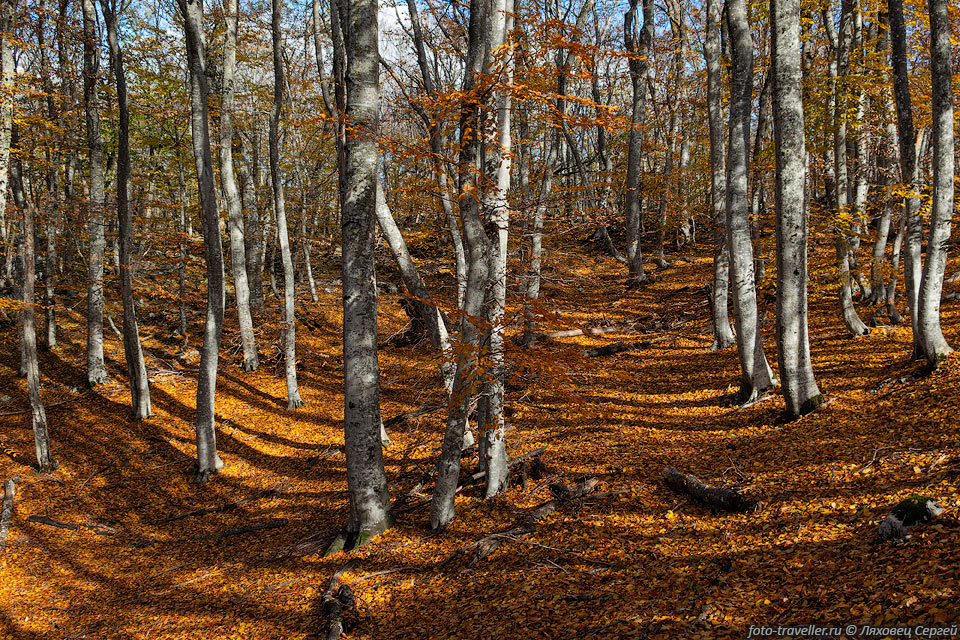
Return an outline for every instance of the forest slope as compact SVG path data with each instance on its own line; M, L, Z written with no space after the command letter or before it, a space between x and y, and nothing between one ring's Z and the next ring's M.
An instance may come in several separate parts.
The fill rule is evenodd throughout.
M960 359L953 355L934 375L923 377L908 360L909 327L881 328L856 341L845 336L827 273L810 285L813 364L828 403L817 412L792 423L779 423L782 399L775 394L740 410L730 402L738 372L736 351L709 352L708 258L690 253L640 288L627 291L617 263L569 247L552 251L544 276L544 331L608 322L633 323L634 332L539 341L531 351L511 346L509 453L514 457L542 446L549 479L570 485L587 476L599 478L599 493L561 508L529 535L504 537L493 556L477 561L473 545L488 534L504 531L551 495L546 481L533 480L487 502L469 488L458 497L458 518L444 534L428 534L426 507L403 512L395 527L355 554L360 562L341 577L364 600L354 638L583 638L588 637L743 638L749 624L957 623L960 582L958 508ZM3 447L0 477L20 476L13 527L0 564L0 635L12 638L315 638L325 633L319 603L330 577L350 559L344 553L323 559L322 550L345 520L347 503L342 439L340 292L330 283L317 304L299 301L300 383L307 407L286 412L275 303L259 326L264 369L254 374L240 371L235 324L228 327L218 389L219 444L227 468L205 487L191 484L196 368L170 334L163 302L148 303L141 313L155 417L139 424L127 420L126 394L120 385L84 390L82 317L63 313L62 347L40 358L58 473L40 478L31 468L32 437L23 381L15 377L18 354L14 327L0 333L0 431ZM426 345L384 348L381 353L384 418L441 403L435 358ZM442 434L442 410L392 425L385 460L393 498L411 490L435 461ZM714 513L667 489L658 478L668 464L715 484L736 484L760 503L754 513ZM898 500L913 494L931 495L947 506L947 517L901 545L874 545L875 526ZM381 340L403 329L404 319L394 294L381 295ZM653 342L646 349L586 358L583 350L620 340ZM760 289L768 356L775 359L769 274ZM960 345L960 302L943 303L947 341ZM111 333L106 349L113 380L122 380L122 345ZM164 521L194 509L227 505L252 497L236 507ZM199 336L199 304L192 318L192 335ZM36 521L44 515L72 529ZM813 260L829 260L827 246Z

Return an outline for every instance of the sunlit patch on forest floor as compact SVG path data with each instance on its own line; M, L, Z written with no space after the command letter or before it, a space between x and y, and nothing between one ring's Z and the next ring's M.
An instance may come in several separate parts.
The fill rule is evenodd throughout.
M549 253L544 274L541 331L634 321L634 332L539 341L531 351L511 346L509 451L514 457L542 446L550 477L569 485L589 475L601 480L598 494L555 512L532 535L509 537L489 559L475 561L471 545L486 535L507 529L550 495L546 482L535 481L484 502L473 487L458 496L456 521L440 536L427 532L427 507L401 514L396 526L353 555L361 562L342 577L363 600L353 638L744 638L749 624L908 624L957 622L960 593L960 433L960 358L953 356L932 376L908 361L909 327L882 327L855 341L845 336L826 275L811 282L811 337L815 372L828 401L818 412L783 424L778 393L740 410L732 402L739 370L735 351L710 352L707 249L681 257L642 287L626 290L621 265L573 246ZM278 356L279 330L275 300L258 325L263 368L254 374L240 371L235 317L228 313L218 388L218 444L227 467L205 487L191 484L196 365L170 335L178 320L170 302L148 302L141 311L155 417L141 423L128 422L122 344L108 333L106 350L112 383L93 392L83 387L84 332L78 312L62 313L61 347L40 357L57 473L42 478L32 470L32 431L23 381L15 377L19 354L13 327L0 333L0 397L1 477L21 476L8 548L0 558L0 634L20 640L59 638L317 638L325 633L319 603L329 579L350 557L321 555L347 516L342 430L340 297L329 272L320 303L298 301L298 351L304 408L288 413ZM384 418L442 402L436 355L423 345L381 350ZM393 425L385 455L392 496L409 491L435 461L441 440L443 410ZM715 513L662 486L660 470L669 464L716 485L737 485L760 504L754 513ZM873 544L877 524L897 501L914 493L937 497L948 515L904 544ZM771 268L760 294L767 355L776 366ZM622 340L668 338L641 350L588 359L583 350ZM405 321L394 294L381 295L382 340L403 329ZM960 302L943 303L947 340L960 346ZM194 509L227 505L270 489L278 492L216 512L163 521ZM198 347L202 317L198 299L191 320L192 349ZM257 524L261 530L202 538ZM72 528L27 521L43 515ZM509 331L521 330L518 310Z

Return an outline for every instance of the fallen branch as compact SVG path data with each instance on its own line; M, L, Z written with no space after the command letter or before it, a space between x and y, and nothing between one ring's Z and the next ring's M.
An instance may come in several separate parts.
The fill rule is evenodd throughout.
M658 343L673 340L677 336L663 336L655 339L632 342L619 342L604 346L586 350L583 354L587 357L594 357L611 355L628 351L642 350Z
M289 523L286 519L272 519L261 523L228 529L226 530L198 536L165 541L161 540L148 540L135 542L131 546L134 548L144 548L155 545L168 544L173 544L192 541L201 541L224 538L231 536L244 534L256 531L273 529L285 526Z
M15 484L18 478L13 478L5 481L3 485L4 493L2 504L0 507L0 552L5 548L13 515L13 503L15 495Z
M535 508L519 523L509 530L489 535L483 538L474 545L476 549L474 561L487 558L491 555L502 545L503 541L534 532L536 528L536 524L564 506L595 491L599 483L597 477L590 477L569 488L559 483L550 486L555 497Z
M215 507L209 507L198 509L167 517L157 521L157 524L170 522L190 517L207 515L213 513L223 513L236 508L246 503L275 496L285 490L293 487L293 485L287 485L273 489L261 491L240 500Z
M383 422L385 427L391 427L403 423L408 420L432 413L446 408L447 404L436 404L434 405L428 405L419 409L401 414L388 419Z
M69 399L49 404L44 406L45 410L49 411L50 409L73 402L80 398L69 398ZM23 410L3 413L0 413L0 417L6 417L27 414L31 413L33 409L27 409Z
M356 599L349 587L341 581L340 577L345 573L359 564L359 559L355 558L346 564L332 576L322 597L322 610L323 616L327 621L327 631L324 637L328 640L339 640L344 632L344 626L343 613L345 609L355 608Z
M737 491L732 489L720 488L705 484L695 476L685 474L673 467L668 466L662 470L661 475L666 485L673 490L686 494L698 501L714 508L720 508L730 511L743 511L754 507L754 502L747 500Z
M27 522L42 524L66 530L74 531L78 530L82 527L91 530L99 535L114 535L117 529L97 523L82 523L76 525L56 520L51 517L45 515L41 516L32 515L27 518Z

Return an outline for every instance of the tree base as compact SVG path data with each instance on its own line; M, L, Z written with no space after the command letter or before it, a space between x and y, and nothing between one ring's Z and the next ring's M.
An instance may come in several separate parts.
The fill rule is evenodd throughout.
M342 530L326 549L323 556L327 557L342 551L349 551L354 550L365 545L392 526L393 522L391 517L387 516L384 520L360 531L352 531L346 528Z

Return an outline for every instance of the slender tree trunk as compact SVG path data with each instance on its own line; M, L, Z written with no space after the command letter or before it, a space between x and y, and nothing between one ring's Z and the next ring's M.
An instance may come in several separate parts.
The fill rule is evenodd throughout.
M770 12L773 67L773 110L776 164L777 308L777 335L779 370L787 414L794 417L810 412L820 404L823 398L815 380L810 357L807 311L807 218L805 198L806 162L800 45L800 0L771 0Z
M226 28L223 64L222 63L223 84L220 114L220 147L219 151L221 186L228 213L231 261L234 288L243 353L242 370L253 371L260 368L250 306L250 294L246 268L246 257L244 239L243 205L234 174L233 157L233 126L232 115L235 89L234 84L238 20L237 0L225 0L224 9Z
M202 211L207 284L207 305L197 391L196 429L198 457L195 482L202 483L224 466L216 450L215 406L218 359L224 312L225 297L223 261L209 131L208 89L204 51L201 0L177 0L183 17L191 81L191 127Z
M280 163L279 134L279 126L283 100L283 64L281 24L282 0L272 0L272 31L274 74L274 99L270 117L269 147L271 176L278 237L284 274L283 325L285 372L288 402L287 409L292 410L304 405L299 392L296 367L295 298L294 271L285 208L285 202Z
M711 212L714 228L713 285L711 292L711 309L714 339L711 350L724 349L735 344L735 337L728 315L729 257L725 226L725 169L722 94L723 73L720 46L720 23L722 19L723 3L719 0L708 0L706 31L704 49L707 71L707 100L710 147L711 188L710 192Z
M131 257L134 251L133 240L133 223L129 203L130 176L131 170L129 142L129 113L124 65L117 32L118 5L110 0L101 0L101 8L107 24L109 49L115 77L119 115L117 179L117 196L119 239L120 279L123 310L123 342L131 394L132 417L136 420L146 419L152 415L149 385L138 330L133 289L133 277Z
M257 187L251 167L252 162L246 151L247 147L243 141L243 136L238 136L240 151L243 161L237 166L237 174L241 184L243 214L243 236L245 263L251 307L252 311L258 313L263 311L264 305L264 299L262 275L263 267L261 248L263 242L257 198Z
M739 359L741 366L741 387L738 397L743 402L749 401L774 385L775 381L763 350L757 307L753 253L748 212L748 156L753 68L753 46L744 0L727 0L727 20L731 43L733 63L731 74L731 88L726 183L727 242L730 249L730 270Z
M186 310L186 277L187 245L190 237L187 231L187 223L186 204L187 196L186 185L182 165L178 156L177 160L179 213L178 224L178 230L181 236L179 247L178 274L178 305L180 332L185 347L188 342L188 326Z
M940 324L940 302L954 207L954 169L955 165L953 93L952 88L952 53L949 14L947 0L928 0L931 43L931 53L933 169L930 233L919 292L919 324L925 356L931 366L936 367L952 350L943 335Z
M22 259L23 263L22 290L23 309L22 314L22 346L23 362L28 385L28 390L39 472L45 474L57 470L58 464L51 452L46 415L40 392L39 367L37 349L35 319L35 255L34 230L35 211L33 203L28 197L23 182L19 157L10 167L11 184L15 204L22 212ZM14 126L11 145L18 147L16 130Z
M473 386L479 373L478 366L484 329L483 309L489 284L491 245L486 233L479 206L483 172L482 137L484 116L489 106L481 103L489 97L480 97L479 76L486 71L485 54L492 49L493 0L471 0L469 18L469 43L465 68L464 95L461 105L459 174L460 180L460 214L468 255L467 283L464 300L461 333L462 347L459 352L435 487L432 498L430 520L431 528L438 529L447 525L455 516L454 502L460 467L461 449Z
M625 190L624 213L627 235L628 283L635 284L646 279L642 264L642 254L639 244L641 225L641 210L640 203L642 183L643 143L644 133L642 127L645 119L646 101L646 82L649 66L649 59L654 33L653 0L642 0L643 23L638 36L636 25L637 0L630 0L630 5L625 15L624 24L625 46L630 55L628 61L633 92L631 122L631 128L629 133L627 170Z
M6 214L7 192L9 177L11 137L13 118L13 105L15 78L15 71L13 54L16 25L16 0L3 0L0 4L0 244L3 248L4 258L3 270L0 274L0 284L12 280L14 249L7 229Z
M908 192L904 199L905 234L904 269L904 284L913 333L913 350L911 356L914 360L925 357L919 318L918 300L922 266L921 255L923 236L919 197L920 187L917 167L916 136L910 92L910 84L907 63L906 27L904 21L902 0L888 0L888 11L890 23L891 57L900 157L901 181Z
M391 525L388 490L382 455L377 350L377 302L374 255L378 181L377 176L379 113L378 13L376 0L337 0L347 2L345 14L350 17L345 26L346 62L346 115L354 132L344 149L345 162L342 186L342 266L344 313L344 422L350 514L346 533L356 541L345 546L359 546Z
M105 250L106 246L105 235L104 195L105 189L103 147L103 140L100 129L99 104L97 85L99 70L99 44L97 34L97 20L94 0L82 0L84 43L84 98L87 135L89 178L89 243L87 309L87 351L86 356L88 385L92 387L106 382L108 377L104 362L103 345L103 285Z

